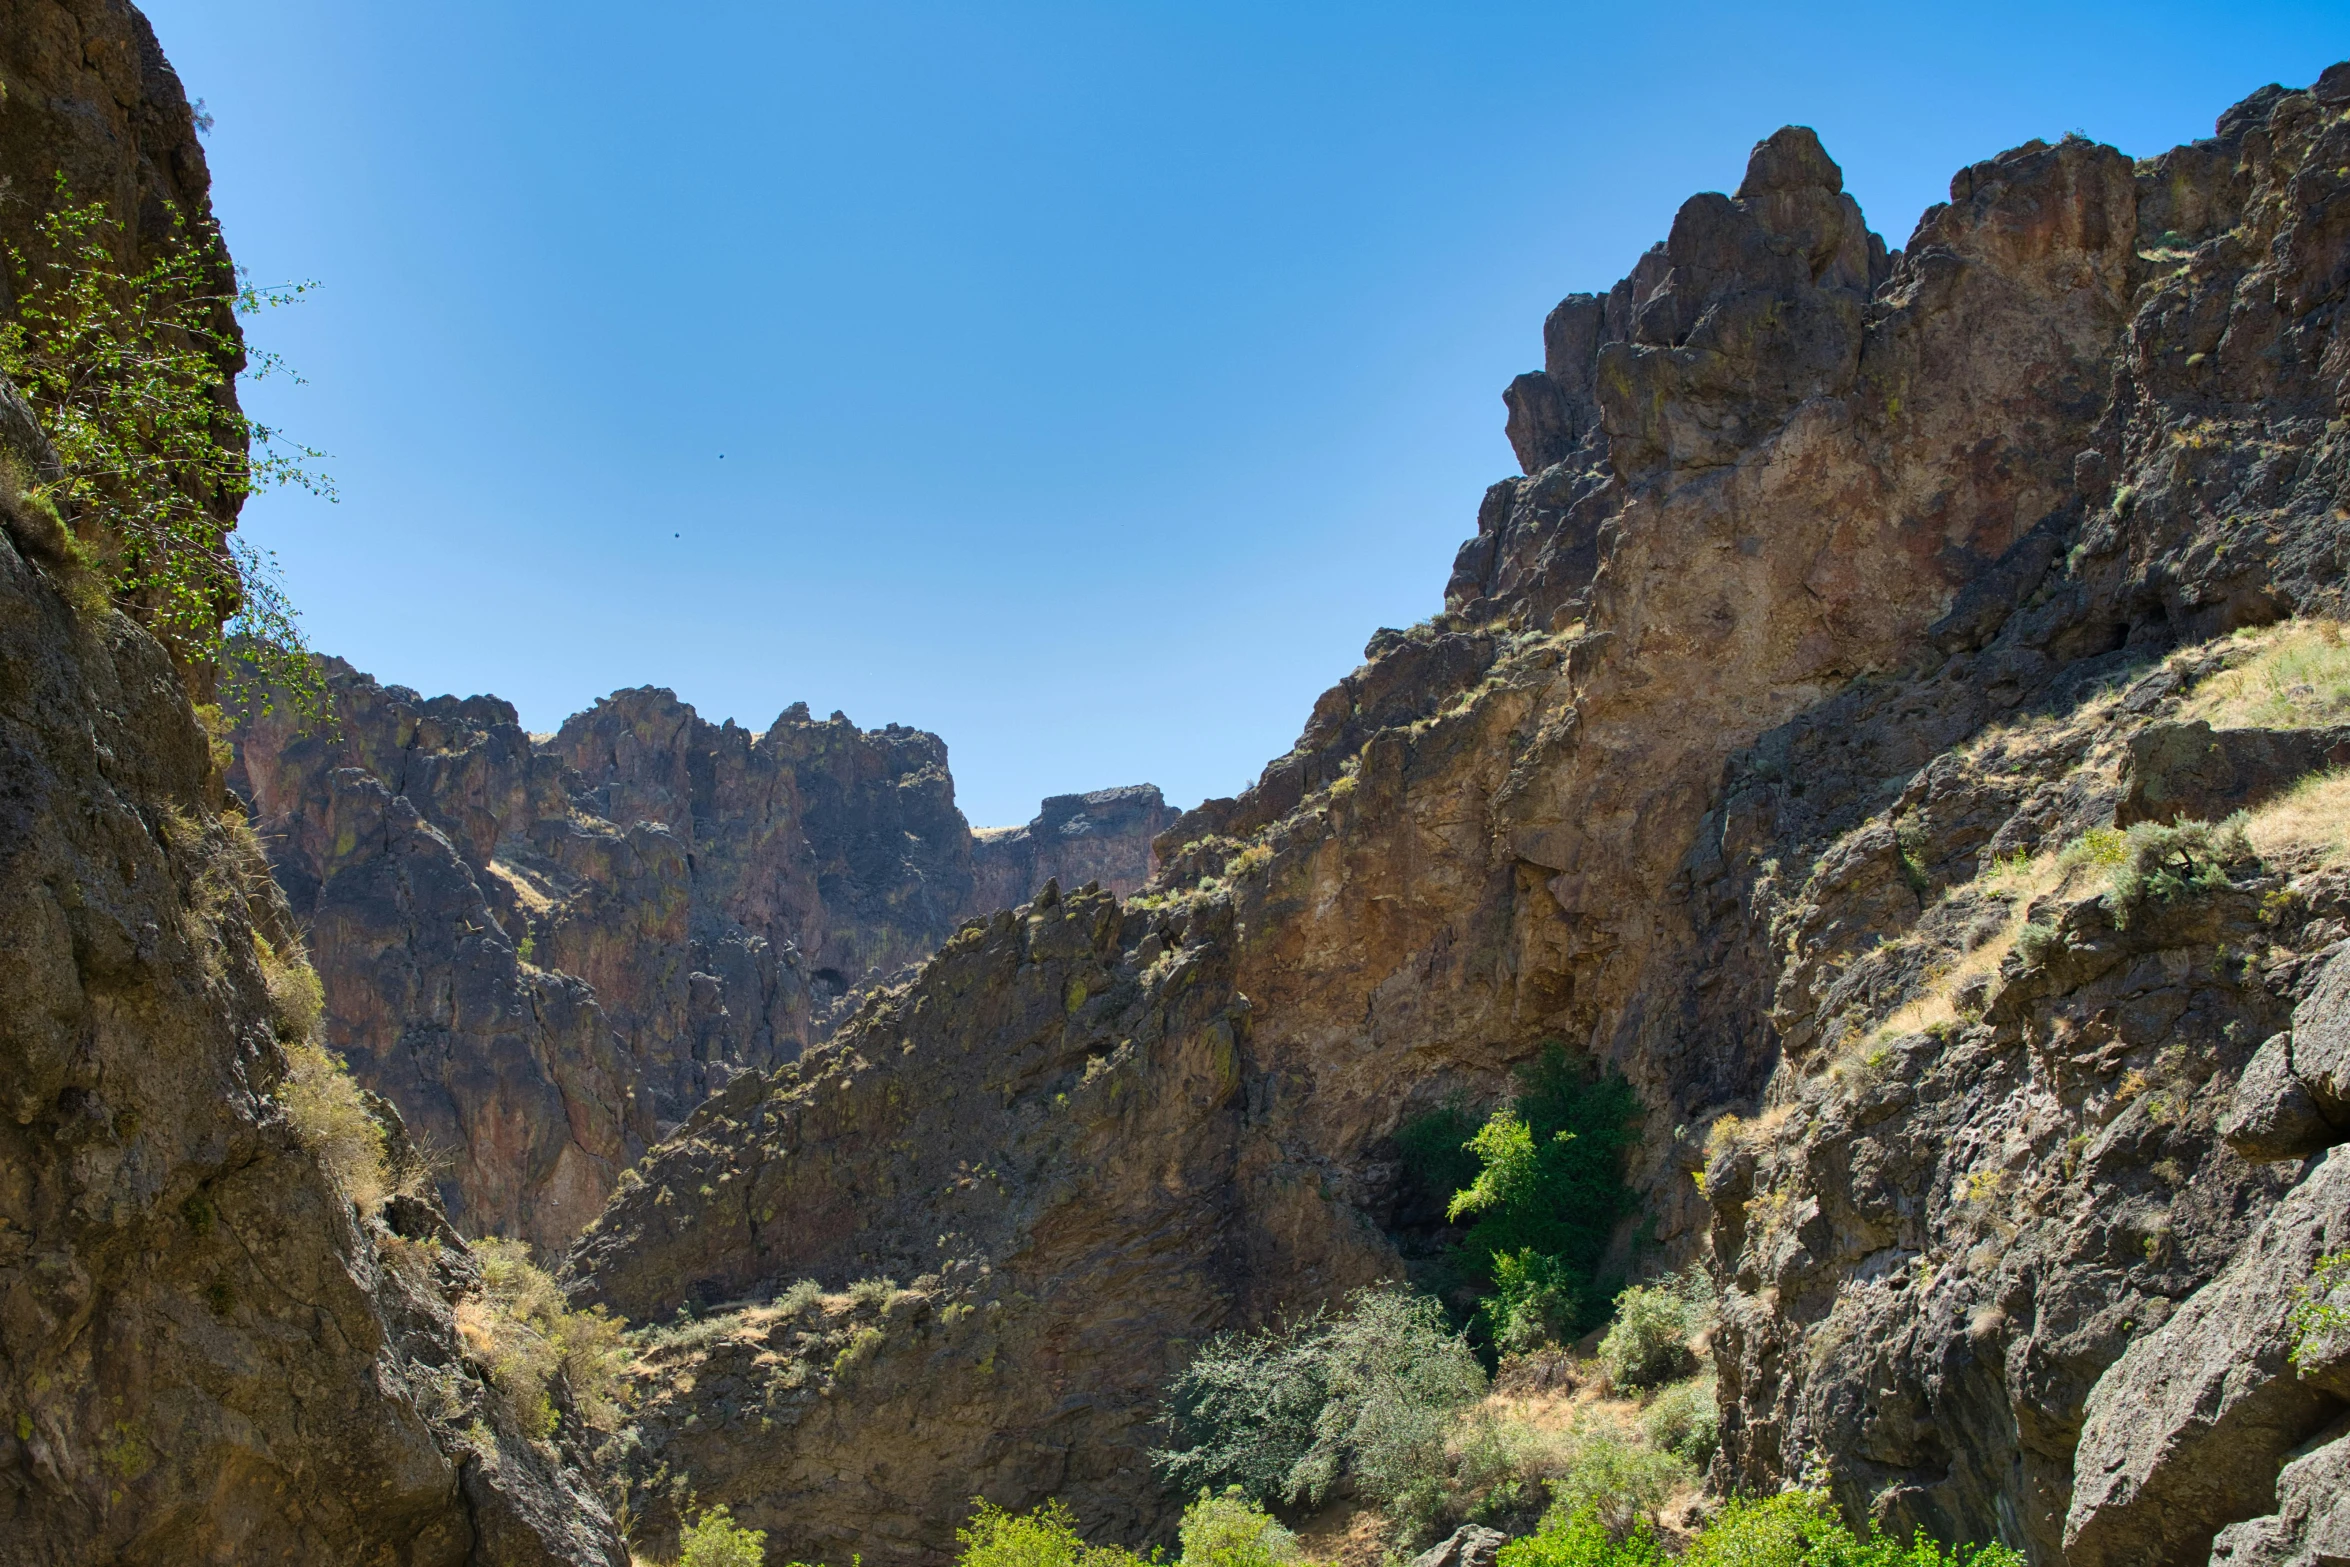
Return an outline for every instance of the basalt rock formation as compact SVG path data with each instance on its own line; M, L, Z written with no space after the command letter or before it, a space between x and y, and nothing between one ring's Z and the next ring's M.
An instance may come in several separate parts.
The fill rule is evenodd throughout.
M1121 895L1140 890L1152 872L1151 842L1178 817L1155 786L1145 784L1046 798L1037 817L1022 827L974 830L973 888L965 913L986 914L1024 902L1048 881L1072 887L1092 882Z
M789 1555L939 1562L970 1493L1016 1507L1058 1494L1096 1531L1142 1540L1171 1516L1146 1459L1156 1393L1193 1340L1400 1272L1398 1126L1456 1093L1488 1101L1551 1039L1626 1074L1646 1105L1632 1266L1706 1259L1723 1286L1721 1484L1759 1490L1817 1469L1855 1515L2020 1546L2034 1562L2320 1561L2340 1531L2342 1363L2323 1347L2288 1361L2284 1312L2318 1253L2344 1245L2342 1014L2350 877L2325 856L2283 849L2202 869L2141 906L2075 882L2057 850L2118 820L2172 821L2191 803L2266 800L2332 755L2332 742L2209 727L2197 692L2248 654L2231 634L2291 615L2341 615L2350 505L2350 65L2303 91L2266 88L2221 117L2216 136L2142 162L2077 136L1965 168L1897 253L1870 233L1815 136L1791 127L1759 144L1736 194L1699 196L1614 291L1566 300L1545 324L1545 368L1511 385L1508 430L1526 472L1490 489L1434 622L1380 634L1253 788L1174 822L1146 896L1060 890L963 929L912 979L873 991L831 1040L790 1066L733 1080L628 1177L573 1255L579 1294L641 1320L708 1314L668 1342L617 1458L637 1516L658 1541L688 1494L771 1530Z
M870 731L795 704L763 734L708 722L666 690L616 692L545 738L525 734L511 705L493 697L426 699L328 660L334 725L298 727L290 707L248 716L236 732L231 784L249 803L325 984L329 1035L361 1081L390 1099L442 1166L441 1195L464 1230L522 1236L558 1254L600 1210L621 1171L733 1075L788 1063L828 1031L851 991L934 951L966 913L1019 901L1063 867L1082 867L1127 890L1142 883L1150 839L1169 814L1151 787L1054 798L1031 828L975 836L955 804L943 741L898 724Z
M59 471L30 408L0 385L0 833L0 1555L23 1564L347 1562L397 1567L620 1567L626 1552L569 1453L524 1435L457 1334L452 1303L479 1290L479 1270L428 1201L393 1208L407 1235L357 1209L298 1135L281 1103L288 1013L270 987L300 943L250 834L232 808L186 689L199 682L90 578L24 480ZM20 197L63 168L84 200L99 194L143 249L170 243L170 208L190 220L192 242L209 245L205 168L186 100L140 15L117 0L0 5L0 164ZM0 209L0 237L21 244L39 203L20 199ZM86 537L111 525L97 510L64 519Z

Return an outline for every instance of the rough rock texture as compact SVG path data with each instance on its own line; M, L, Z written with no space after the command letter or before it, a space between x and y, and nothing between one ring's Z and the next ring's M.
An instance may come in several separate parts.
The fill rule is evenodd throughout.
M0 542L0 1314L0 1555L23 1564L345 1562L400 1567L623 1563L626 1553L568 1457L524 1440L461 1347L450 1305L481 1282L462 1247L433 1248L359 1215L300 1141L274 1098L287 1067L263 963L299 947L255 844L225 803L211 750L166 651L131 620L77 588L45 521L9 492ZM0 161L18 191L43 190L55 166L143 214L165 197L200 215L206 189L188 109L143 20L125 4L0 7ZM10 388L3 456L13 473L55 471ZM19 241L37 206L0 209L0 235ZM420 1237L440 1222L429 1202L403 1208Z
M777 1408L750 1383L669 1395L632 1432L645 1480L729 1503L806 1542L856 1542L872 1562L943 1560L962 1494L1019 1506L1058 1493L1092 1526L1139 1540L1170 1516L1142 1461L1144 1396L1201 1330L1310 1304L1399 1268L1397 1126L1455 1091L1487 1099L1549 1038L1622 1069L1644 1097L1642 1262L1709 1255L1725 1284L1723 1483L1765 1490L1820 1463L1849 1510L2062 1561L2076 1445L2098 1379L2231 1264L2305 1171L2237 1154L2218 1126L2259 1043L2283 1031L2350 912L2344 873L2307 862L2236 865L2177 900L2111 907L2086 883L2003 882L2002 870L2116 819L2133 739L2237 653L2212 639L2292 613L2337 613L2350 533L2344 298L2350 270L2350 66L2303 93L2267 88L2221 118L2218 137L2141 163L2083 139L2030 144L1962 171L1897 255L1870 235L1813 135L1792 127L1759 144L1738 193L1695 197L1623 285L1563 303L1545 326L1545 369L1510 388L1510 433L1528 473L1489 490L1435 622L1380 634L1251 791L1192 811L1158 838L1159 875L1125 911L1088 897L1095 964L1158 1002L1157 964L1209 945L1181 994L1185 1030L1221 1020L1209 1109L1197 1045L1144 1044L1123 990L1070 992L1065 1022L970 999L1051 994L1069 961L1021 945L1049 905L962 937L790 1074L733 1084L627 1184L575 1254L584 1292L638 1317L767 1294L804 1273L836 1292L875 1268L1005 1280L1007 1327L976 1364L921 1333L866 1342L856 1373L894 1391L725 1441ZM2280 1530L2317 1528L2302 1501L2241 1500ZM931 1423L988 1434L926 1444Z
M2317 771L2350 763L2350 729L2271 730L2251 729L2214 731L2205 720L2151 725L2130 737L2122 798L2115 810L2115 823L2125 826L2139 821L2220 820L2274 796L2286 786Z
M776 1075L748 1075L705 1104L624 1188L574 1254L587 1297L637 1320L666 1317L686 1300L721 1312L773 1283L810 1277L838 1290L868 1277L911 1284L870 1331L853 1318L810 1336L795 1318L756 1312L705 1358L661 1371L626 1435L620 1466L635 1516L658 1544L676 1524L673 1485L725 1503L799 1556L918 1560L934 1551L973 1495L1085 1498L1096 1523L1134 1534L1160 1513L1141 1454L1170 1335L1192 1339L1221 1321L1253 1271L1223 1215L1252 1108L1240 1078L1248 1005L1231 990L1232 908L1219 902L1156 917L1091 888L1063 897L1050 884L1034 904L965 925L910 986L875 994L829 1045Z
M962 916L1018 902L1062 866L1114 868L1138 886L1150 838L1168 814L1150 786L1058 798L1014 841L976 840L955 804L943 741L900 725L870 731L793 706L764 735L705 721L667 690L619 691L536 742L497 697L421 697L330 661L336 730L297 732L287 711L249 717L238 730L231 784L251 805L326 986L330 1036L363 1082L390 1098L443 1165L442 1196L467 1232L519 1235L560 1252L601 1208L620 1171L736 1073L787 1063L832 1027L852 990L935 950Z
M2204 1560L2219 1526L2266 1511L2273 1504L2280 1463L2298 1444L2332 1424L2350 1400L2350 1342L2336 1346L2338 1354L2293 1358L2292 1312L2320 1256L2350 1248L2350 1149L2329 1154L2264 1220L2218 1276L2170 1313L2160 1328L2137 1339L2091 1391L2075 1456L2075 1487L2066 1528L2066 1561L2092 1567L2110 1563L2195 1563Z
M1018 905L1049 880L1071 887L1093 882L1123 897L1142 888L1154 867L1150 845L1177 817L1156 786L1145 784L1046 798L1037 817L1023 827L976 829L973 860L974 886L966 911L975 915Z

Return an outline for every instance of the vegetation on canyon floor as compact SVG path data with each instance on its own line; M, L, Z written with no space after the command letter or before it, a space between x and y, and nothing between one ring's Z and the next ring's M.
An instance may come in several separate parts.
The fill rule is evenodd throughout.
M2022 1554L2000 1544L1949 1547L1920 1532L1904 1543L1873 1528L1858 1532L1845 1525L1824 1493L1797 1489L1770 1497L1733 1500L1676 1547L1646 1521L1614 1527L1592 1507L1555 1508L1536 1531L1501 1546L1498 1567L1664 1567L1675 1560L1687 1567L2021 1567ZM1022 1515L981 1503L958 1535L958 1567L1248 1567L1277 1567L1310 1561L1296 1535L1266 1511L1235 1494L1202 1493L1183 1515L1178 1556L1087 1543L1066 1506L1049 1501ZM735 1567L732 1556L689 1557L680 1567Z

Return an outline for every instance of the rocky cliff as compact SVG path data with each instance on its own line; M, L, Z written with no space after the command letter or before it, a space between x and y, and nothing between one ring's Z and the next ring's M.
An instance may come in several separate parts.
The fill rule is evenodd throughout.
M519 1235L559 1253L601 1208L622 1169L734 1075L791 1061L830 1029L851 991L935 951L961 916L1019 902L1051 875L1080 867L1125 890L1142 883L1151 838L1171 815L1150 786L1053 799L1031 827L975 836L955 804L944 742L902 725L862 731L840 714L817 721L798 703L762 734L705 720L666 690L623 690L536 739L497 697L426 699L329 660L334 725L297 729L290 708L248 716L237 729L230 784L251 807L325 984L329 1035L361 1080L391 1100L442 1166L442 1197L467 1232Z
M1144 886L1153 868L1151 844L1177 817L1155 786L1145 784L1046 798L1037 817L1023 827L975 829L973 890L965 912L983 915L1024 902L1048 881L1072 887L1092 882L1123 896Z
M208 683L110 602L27 481L59 471L30 408L0 388L0 885L0 1526L8 1561L47 1564L338 1561L404 1567L618 1567L626 1553L566 1447L520 1428L456 1329L459 1307L481 1294L481 1270L428 1201L403 1200L377 1213L355 1205L288 1115L288 1048L304 1043L298 938L185 692ZM141 16L118 0L0 3L0 165L15 196L0 211L0 238L22 244L54 172L64 169L81 196L102 195L142 252L170 243L171 213L207 220L206 171L185 98ZM114 526L96 509L62 519L86 542Z
M2341 808L2295 790L2345 752L2295 735L2341 718L2290 689L2247 719L2222 694L2284 654L2252 632L2289 616L2338 617L2349 533L2350 65L2301 92L2269 87L2221 116L2215 137L2142 161L2081 138L2026 145L1961 171L1897 253L1870 232L1816 137L1792 127L1761 142L1736 193L1698 195L1616 289L1563 302L1544 327L1544 364L1505 397L1522 473L1490 489L1434 622L1381 634L1252 789L1175 822L1146 896L1055 889L954 939L794 1066L732 1081L629 1177L574 1254L581 1295L646 1321L695 1302L711 1316L664 1346L619 1457L638 1515L657 1538L686 1494L728 1503L801 1554L941 1561L963 1498L1070 1500L1088 1526L1137 1539L1168 1518L1145 1455L1155 1394L1196 1337L1400 1272L1398 1125L1455 1093L1487 1101L1550 1039L1625 1073L1646 1105L1632 1265L1707 1259L1724 1288L1722 1485L1761 1489L1816 1467L1855 1514L2019 1545L2035 1561L2313 1561L2339 1518L2341 1361L2287 1355L2286 1311L2314 1256L2350 1234L2340 1171ZM2117 832L2235 804L2276 805L2247 838Z

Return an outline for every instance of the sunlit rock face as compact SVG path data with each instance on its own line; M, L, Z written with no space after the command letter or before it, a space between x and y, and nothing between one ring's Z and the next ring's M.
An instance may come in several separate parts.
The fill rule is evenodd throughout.
M250 802L326 986L329 1031L361 1080L393 1101L442 1164L442 1195L468 1232L519 1235L559 1253L601 1208L620 1172L734 1075L788 1063L835 1025L853 991L934 952L964 915L1010 905L1056 876L1132 890L1148 875L1149 839L1173 817L1150 785L1053 799L1031 827L975 836L955 804L944 742L898 724L871 731L792 706L763 734L707 721L663 689L618 691L547 737L524 733L510 704L494 697L425 698L329 660L333 726L299 726L290 707L248 716L237 733L232 785Z
M1817 1471L1854 1514L2022 1547L2033 1560L2308 1560L2329 1527L2328 1385L2286 1389L2274 1309L2316 1247L2342 1244L2318 1082L2263 1042L2331 1028L2321 975L2350 927L2350 881L2285 851L2132 915L2052 870L2059 847L2114 820L2168 821L2197 792L2267 800L2328 748L2246 733L2188 743L2200 684L2248 654L2230 635L2292 614L2339 615L2350 511L2341 314L2350 267L2350 66L2303 92L2267 89L2221 117L2217 136L2142 163L2084 139L2029 144L1963 170L1898 252L1870 234L1816 137L1792 127L1762 141L1736 194L1696 196L1622 285L1561 304L1506 405L1523 472L1490 488L1435 621L1379 635L1250 791L1190 811L1157 836L1158 873L1140 897L1063 890L963 930L796 1064L729 1084L627 1180L573 1255L582 1294L641 1319L763 1301L791 1280L897 1279L862 1318L745 1309L689 1347L635 1423L625 1479L658 1535L668 1475L815 1550L904 1563L945 1560L964 1498L1067 1499L1093 1530L1139 1541L1170 1518L1146 1457L1155 1397L1191 1342L1400 1273L1398 1125L1456 1093L1487 1102L1550 1039L1626 1074L1647 1106L1625 1268L1706 1261L1723 1287L1721 1486L1760 1490ZM2240 1428L2197 1382L2234 1334L2259 1347ZM2198 1461L2237 1428L2260 1433L2252 1460Z

